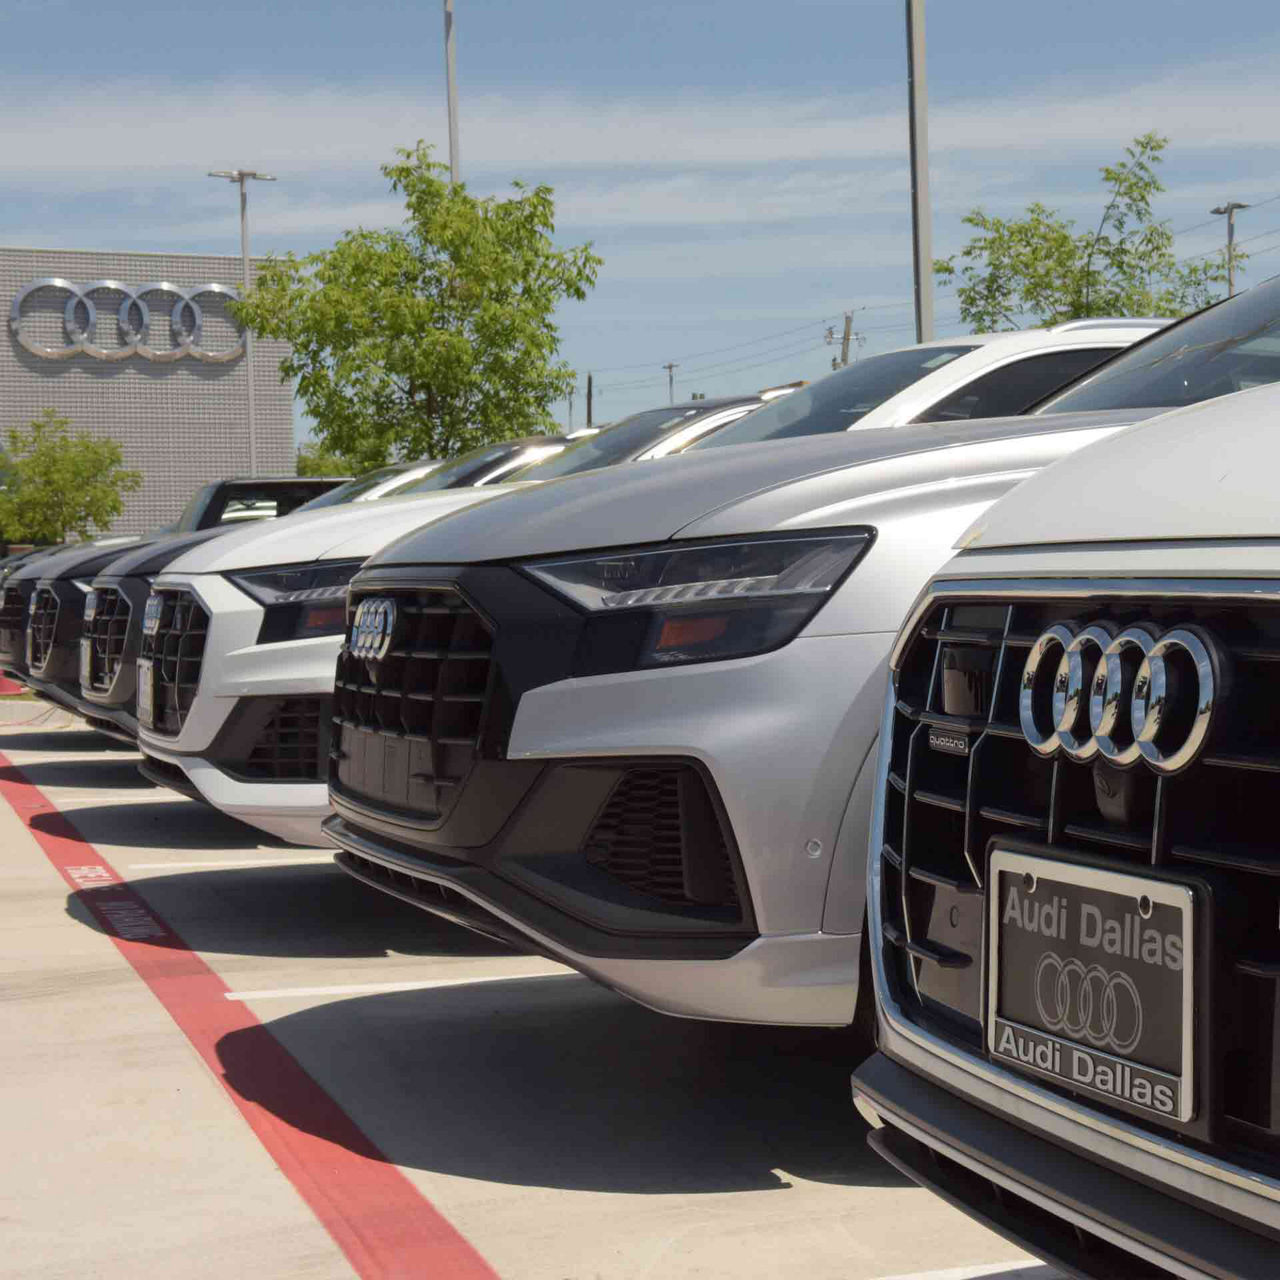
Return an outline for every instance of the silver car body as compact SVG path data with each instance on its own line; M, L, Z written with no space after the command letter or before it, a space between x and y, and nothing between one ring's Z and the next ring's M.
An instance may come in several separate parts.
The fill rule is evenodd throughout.
M1098 1239L1184 1277L1275 1274L1275 1245L1214 1218L1220 1213L1280 1234L1280 1177L1213 1144L1185 1142L1174 1132L1129 1121L1083 1097L1045 1086L921 1024L907 1009L888 978L881 893L886 871L883 853L889 752L882 751L869 845L868 901L879 1027L879 1053L854 1074L859 1108L875 1126L886 1126ZM1202 604L1265 607L1280 598L1280 514L1273 481L1280 462L1280 388L1272 384L1164 414L1064 460L1019 488L980 516L961 539L962 550L935 575L908 616L891 658L892 681L884 707L885 730L892 722L900 660L926 613L939 601L1035 601L1038 596L1076 599L1101 616L1110 600L1130 601L1138 617L1152 604L1176 610ZM1006 1116L1043 1148L1046 1170L1055 1170L1065 1147L1107 1167L1099 1179L1126 1172L1143 1185L1138 1195L1160 1207L1152 1187L1164 1190L1165 1239L1137 1230L1122 1199L1112 1195L1103 1207L1069 1199L1049 1178L1034 1185L1013 1173L1019 1163L1004 1150L998 1167L957 1135L979 1114ZM1227 1259L1233 1234L1268 1261L1258 1271ZM1190 1248L1174 1245L1180 1223L1194 1225ZM930 1124L920 1124L924 1098L937 1099ZM1023 1243L1043 1252L1030 1227Z
M653 1009L690 1017L784 1024L848 1024L854 1013L864 901L865 849L886 658L890 642L919 587L948 556L955 539L987 506L1034 472L1144 415L1127 411L863 431L716 450L606 474L578 476L532 488L485 509L461 511L388 547L372 559L363 574L405 565L474 565L572 551L766 532L872 525L875 545L797 638L781 648L752 657L556 681L527 691L517 705L507 751L508 759L679 757L699 761L718 791L739 850L759 935L731 957L710 960L612 957L583 953L466 886L453 885L545 951ZM378 850L359 838L361 856L378 858Z

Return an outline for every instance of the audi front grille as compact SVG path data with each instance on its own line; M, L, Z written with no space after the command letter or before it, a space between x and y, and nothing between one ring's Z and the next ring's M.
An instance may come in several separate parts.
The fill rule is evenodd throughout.
M1280 1154L1280 932L1277 928L1280 849L1272 816L1280 782L1280 606L1215 598L1190 586L1176 597L1109 595L1101 584L1086 600L1046 592L1013 600L981 596L981 584L961 599L942 591L898 649L890 717L880 874L883 957L895 1000L907 1016L972 1054L983 1054L984 900L987 850L993 838L1015 839L1090 857L1121 872L1146 866L1200 873L1216 884L1215 901L1231 903L1229 918L1218 918L1212 1005L1199 1011L1217 1087L1206 1093L1209 1131L1224 1148ZM1084 702L1104 648L1115 658L1112 683L1097 686L1106 715L1095 735ZM1150 698L1141 661L1144 652L1163 658L1161 708ZM1079 657L1083 679L1058 675L1068 648Z
M32 598L32 605L27 631L29 668L36 674L42 672L52 654L56 637L59 612L59 601L54 589L44 586L38 586Z
M0 605L0 648L5 658L11 662L25 661L25 632L27 621L27 597L18 585L5 587Z
M349 615L353 624L364 605L365 615L374 614L379 630L372 650L359 655L352 651L351 630L338 660L334 696L334 736L329 778L337 791L373 808L387 808L436 825L451 813L479 751L491 690L493 635L487 622L457 592L447 588L397 589L364 592L352 599Z
M87 644L87 663L82 672L88 688L96 692L108 692L113 685L123 660L131 609L128 597L117 588L105 587L95 590L95 611L92 617L86 617L82 629L82 638Z
M163 588L157 591L161 601L158 625L150 635L144 633L141 649L141 658L152 660L154 676L153 726L156 732L172 735L179 734L197 694L209 625L209 615L194 593L186 589Z

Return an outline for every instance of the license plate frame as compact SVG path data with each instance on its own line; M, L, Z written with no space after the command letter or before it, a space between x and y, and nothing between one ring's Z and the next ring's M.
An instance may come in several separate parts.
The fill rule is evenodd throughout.
M154 728L154 668L152 659L138 658L136 666L136 698L137 716L139 723L149 728Z
M92 639L88 637L81 637L79 644L79 683L84 688L92 688Z
M1029 853L1003 841L993 841L988 861L986 965L986 1048L991 1061L1009 1070L1033 1074L1068 1089L1165 1123L1187 1125L1197 1115L1198 1087L1195 1003L1200 978L1197 966L1199 918L1208 908L1192 883L1100 867L1064 856L1049 847ZM1134 922L1142 921L1137 902L1145 896L1154 906L1178 910L1182 963L1180 977L1177 1072L1164 1070L1124 1053L1106 1052L1108 1046L1076 1038L1002 1013L1001 968L1003 930L1012 906L1004 891L1004 876L1016 877L1012 888L1034 876L1033 893L1043 885L1091 896L1133 900ZM1051 948L1042 952L1031 990L1038 991L1044 962L1050 957L1043 981L1053 983L1053 961L1075 968L1082 977L1103 967L1103 978L1092 979L1102 1008L1109 999L1113 1019L1132 993L1138 1028L1133 1053L1144 1049L1143 1001L1131 974L1144 972L1128 964L1139 959L1142 924L1124 925L1120 969L1116 954L1096 950L1089 966L1073 954L1064 962ZM1143 1100L1160 1085L1174 1090L1173 1105L1166 1108ZM1064 895L1064 926L1069 933L1071 892ZM1075 950L1083 949L1083 930L1077 920ZM1016 1048L1031 1049L1031 1059L1016 1056ZM1105 1077L1108 1088L1097 1088L1091 1081ZM1042 894L1039 900L1042 908L1049 906ZM1053 919L1040 921L1052 928ZM1061 938L1070 948L1070 936Z

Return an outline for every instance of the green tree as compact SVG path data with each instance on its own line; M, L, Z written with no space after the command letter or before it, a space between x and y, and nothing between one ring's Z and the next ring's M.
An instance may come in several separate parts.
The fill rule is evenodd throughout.
M554 428L550 406L572 387L575 373L557 358L560 337L552 316L563 298L584 299L602 262L587 245L561 250L554 245L554 204L551 188L515 183L511 198L477 198L447 179L447 167L431 161L430 149L421 142L381 169L394 191L404 196L407 217L400 229L347 231L333 248L298 260L292 256L268 261L248 297L236 309L239 319L257 334L287 340L293 348L280 367L296 384L322 446L366 467L385 463L391 456L447 458L489 441Z
M1178 316L1214 301L1227 278L1225 253L1190 263L1177 263L1173 253L1173 234L1167 222L1155 220L1151 202L1164 188L1156 173L1169 139L1148 131L1126 148L1124 160L1100 170L1106 190L1105 203L1095 231L1077 232L1073 222L1041 203L1030 204L1021 218L1002 219L975 208L963 221L977 232L958 253L933 263L938 280L955 284L962 319L977 332L1019 328L1028 323L1044 325L1093 316ZM1245 256L1236 252L1237 265Z
M0 528L8 540L57 544L72 535L86 539L94 528L104 532L123 511L123 496L141 487L142 473L124 468L121 445L114 441L71 432L70 421L48 408L27 425L9 430L3 467L4 487L0 491Z
M356 476L371 468L367 465L356 462L328 449L319 442L313 440L306 442L299 447L296 462L296 474L303 477Z

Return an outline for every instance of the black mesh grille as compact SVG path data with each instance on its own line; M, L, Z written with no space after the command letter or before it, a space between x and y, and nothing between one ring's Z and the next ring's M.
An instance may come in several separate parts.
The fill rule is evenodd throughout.
M28 642L28 662L32 671L38 673L43 670L52 653L56 637L59 608L59 599L51 587L39 586L33 594L31 612L27 630Z
M582 845L586 861L639 891L673 903L738 907L730 852L701 777L690 767L630 769L614 789Z
M296 698L282 701L269 717L242 770L246 776L277 780L324 780L329 738L330 700L323 698Z
M0 652L7 661L20 664L25 662L25 639L29 593L16 585L5 586L0 607Z
M490 697L492 634L487 623L457 592L447 588L397 589L355 594L349 607L349 622L362 599L391 599L395 606L395 621L387 653L380 659L356 657L345 644L338 661L334 697L334 747L330 777L343 793L378 807L387 807L432 821L443 821L450 813L477 756Z
M131 610L127 596L116 588L106 587L95 590L95 611L93 617L84 619L82 633L82 653L81 684L95 691L105 692L110 690L119 671L123 657Z
M981 1052L985 852L993 836L1019 837L1114 862L1118 869L1143 865L1210 872L1237 903L1218 929L1223 981L1207 1033L1213 1069L1221 1073L1220 1110L1209 1122L1233 1142L1280 1154L1280 938L1276 925L1280 893L1280 846L1273 821L1280 778L1280 606L1184 600L1053 599L936 605L909 641L896 674L882 857L882 916L886 958L899 997L913 1016ZM1141 763L1124 770L1036 754L1024 739L1017 717L1022 670L1035 639L1055 622L1108 622L1119 628L1147 621L1159 631L1194 623L1212 634L1228 657L1229 686L1215 709L1215 729L1199 759L1180 773L1158 775ZM938 733L967 742L967 754L946 749ZM948 714L943 707L968 703L969 714Z
M178 734L197 693L209 622L208 614L194 594L186 589L164 589L157 592L161 601L158 625L152 634L143 636L140 656L153 662L153 727L159 733Z

